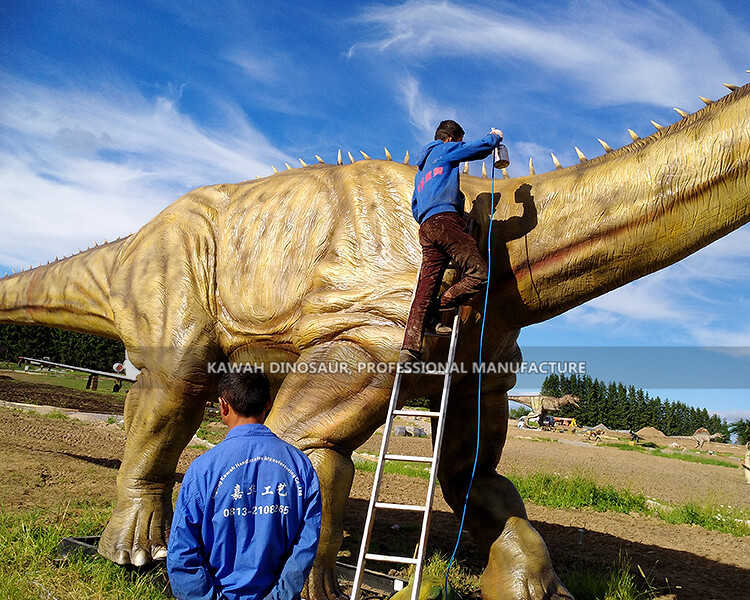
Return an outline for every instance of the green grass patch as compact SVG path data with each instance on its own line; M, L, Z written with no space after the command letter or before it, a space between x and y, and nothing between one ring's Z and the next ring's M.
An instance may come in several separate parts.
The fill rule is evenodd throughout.
M568 477L547 473L535 473L530 475L522 475L512 474L508 476L523 498L540 505L558 508L591 508L598 511L612 511L625 513L632 512L647 512L646 499L644 495L631 492L627 490L618 490L611 486L601 486L592 480L580 475L576 475Z
M429 479L429 469L420 463L412 462L402 462L386 462L384 468L385 474L396 474L425 479ZM364 459L354 459L354 465L356 470L368 472L375 472L377 466L377 462Z
M29 372L18 368L16 363L6 363L5 369L13 371L13 378L17 377L19 381L23 381L27 383L41 383L59 386L82 391L91 391L95 393L99 393L112 394L124 398L132 382L125 382L119 392L114 392L113 387L116 381L100 376L97 390L86 390L86 385L88 378L88 374L79 372L66 371L58 372L41 371L34 367L30 367Z
M222 441L226 437L227 430L218 430L201 425L195 434L202 439L213 444L217 444Z
M653 600L659 593L638 566L638 574L634 573L631 562L627 556L621 554L617 562L607 569L598 569L590 567L585 567L564 572L562 578L567 587L577 600Z
M562 580L570 592L579 600L652 600L659 594L640 569L634 570L631 562L625 555L621 555L617 562L609 567L581 566L562 572ZM455 560L449 575L449 583L461 598L476 597L480 594L480 574L468 568ZM448 558L437 552L431 556L425 565L424 574L443 580L448 566ZM397 576L408 580L413 574L413 566L397 572Z
M591 509L602 512L637 513L656 517L671 524L693 524L708 529L730 534L737 537L750 536L750 527L745 521L750 520L750 512L730 507L689 503L668 507L651 508L643 494L599 484L587 477L580 475L567 476L541 472L528 475L506 474L524 499L541 506L568 509ZM429 471L418 463L399 463L385 464L385 474L397 474L428 479ZM371 472L376 470L377 462L355 458L354 463L357 470Z
M69 419L68 415L60 411L52 411L48 412L43 415L44 416L51 419L56 419L65 420Z
M600 445L615 448L622 450L640 452L653 456L681 460L687 462L735 468L738 466L738 462L731 462L710 456L705 456L685 453L667 452L657 449L651 449L638 445L633 446L623 443L606 443Z
M450 575L448 579L450 585L461 597L465 598L479 595L480 587L480 581L479 574L472 572L457 560L452 564ZM423 571L423 576L431 576L443 580L448 567L449 558L440 553L435 553L426 561ZM414 575L414 566L410 567L406 567L396 572L395 576L408 580Z
M32 597L66 600L103 600L108 599L161 600L169 598L164 574L157 570L136 574L131 570L120 567L103 558L76 554L62 560L55 554L62 537L96 535L100 533L111 512L106 506L89 503L68 506L54 515L32 511L21 513L0 512L0 597L9 600L26 600Z
M700 505L693 503L689 503L667 508L658 508L653 511L659 518L669 523L678 524L688 524L697 525L704 528L730 534L737 537L742 537L750 535L750 527L745 521L750 520L750 514L739 509L727 507L719 507L708 505Z

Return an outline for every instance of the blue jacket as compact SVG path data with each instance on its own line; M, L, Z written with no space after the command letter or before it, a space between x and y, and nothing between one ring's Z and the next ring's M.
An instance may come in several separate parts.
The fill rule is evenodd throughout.
M447 212L456 212L463 214L465 200L459 186L459 164L463 161L479 160L487 157L501 140L499 135L489 134L479 140L472 142L444 142L437 140L426 145L418 156L416 162L418 169L415 179L415 188L412 200L412 211L415 219L421 224L428 218L436 214Z
M193 461L183 479L175 509L168 545L167 568L174 596L179 599L226 600L251 600L258 599L289 600L298 599L316 553L320 534L321 516L321 501L318 477L306 455L277 437L264 425L249 424L234 427L222 442Z

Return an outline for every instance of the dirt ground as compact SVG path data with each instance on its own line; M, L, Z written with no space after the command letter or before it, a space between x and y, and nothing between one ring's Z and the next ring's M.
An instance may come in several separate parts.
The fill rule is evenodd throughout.
M750 597L750 538L738 538L693 526L668 524L650 517L583 510L558 510L527 504L529 516L547 541L554 563L562 575L583 566L610 564L623 549L660 586L667 579L680 600L694 598L702 600ZM126 439L120 425L48 418L0 407L0 506L5 510L60 510L66 503L89 499L104 503L113 499L115 478ZM547 470L560 473L584 472L601 481L636 490L665 501L710 500L723 499L723 503L749 507L747 490L732 480L743 475L725 467L696 464L615 449L528 440L529 432L512 431L500 469L528 472ZM340 560L351 563L357 555L373 474L357 471L344 519L346 532ZM48 405L53 397L64 403L81 402L80 409L93 410L82 394L92 402L100 401L101 394L44 388L39 392L39 384L19 385L0 379L0 399L33 403L33 396ZM419 525L406 523L401 515L386 515L377 525L371 551L397 551L393 541L403 546L403 552L411 553ZM449 553L457 532L457 523L441 496L436 494L430 549ZM381 498L394 502L413 503L422 499L426 488L426 481L392 474L385 480ZM459 554L466 565L480 570L482 561L466 534ZM411 453L429 452L429 439L400 438L396 441ZM189 447L182 455L178 468L178 481L189 463L203 450ZM360 450L378 452L379 437L376 433Z
M585 444L570 434L558 434L556 441L550 432L536 433L522 430L518 433L510 432L499 467L500 472L528 473L542 471L563 474L583 474L603 484L609 484L617 488L626 488L667 503L697 502L729 505L750 509L750 493L738 460L736 470L726 467L693 463L608 447ZM431 454L431 442L429 438L391 438L391 452L402 454ZM381 435L377 433L359 449L377 455L382 440Z

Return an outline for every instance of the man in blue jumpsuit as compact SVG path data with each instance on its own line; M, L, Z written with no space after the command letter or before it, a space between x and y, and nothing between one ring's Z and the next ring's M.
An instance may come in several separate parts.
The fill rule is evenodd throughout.
M263 373L226 373L219 380L219 404L222 420L230 428L225 440L193 461L185 473L176 505L168 545L167 568L174 596L179 599L232 600L291 600L298 599L313 562L319 541L321 521L321 499L318 479L307 455L275 436L263 423L271 405L268 381Z
M459 187L459 162L483 159L502 141L502 131L495 129L477 141L463 142L464 131L456 121L446 120L440 123L435 134L435 140L424 147L416 161L418 168L412 200L413 217L420 224L419 239L423 255L417 286L408 319L399 362L406 363L420 360L423 333L425 329L440 335L450 335L451 329L439 323L438 310L451 309L468 302L486 285L488 278L488 265L478 248L475 240L467 231L468 224L464 210L465 198ZM451 259L460 267L463 277L437 298L444 272Z

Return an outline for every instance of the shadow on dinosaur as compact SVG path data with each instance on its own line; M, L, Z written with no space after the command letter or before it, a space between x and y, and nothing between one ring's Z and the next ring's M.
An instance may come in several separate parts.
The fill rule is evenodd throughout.
M206 401L214 398L216 382L207 371L208 362L227 360L268 366L273 362L331 362L352 364L351 374L269 373L275 402L267 423L273 431L308 454L320 477L324 506L322 535L317 558L302 596L312 600L338 597L334 565L343 535L343 514L355 471L350 456L384 421L393 374L360 372L357 363L396 361L420 263L417 229L409 208L415 168L388 160L369 160L346 165L312 165L248 182L201 187L176 200L133 236L0 280L0 322L34 323L121 338L140 374L128 393L125 410L126 447L118 475L116 505L100 542L99 553L119 563L140 565L165 555L175 468L180 454L201 422ZM655 134L613 151L566 169L497 181L492 242L493 259L484 351L487 362L510 362L522 358L516 341L521 327L547 319L680 259L750 221L749 153L750 149L750 86L745 86ZM568 597L553 568L544 541L529 522L521 498L509 480L496 472L506 437L508 415L507 392L516 384L514 374L490 374L483 379L479 461L465 525L488 561L480 583L485 599L535 599ZM442 493L454 512L461 509L473 462L476 436L476 375L454 376L439 472ZM486 248L489 219L489 181L465 175L461 182L469 211L480 224L480 248ZM477 355L481 317L475 305L463 329L456 360L470 365ZM405 380L402 399L426 395L434 405L440 398L440 379L426 375ZM426 361L444 357L446 340L428 339L424 347Z

